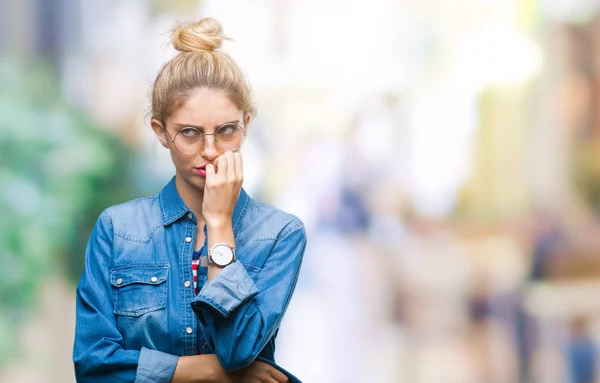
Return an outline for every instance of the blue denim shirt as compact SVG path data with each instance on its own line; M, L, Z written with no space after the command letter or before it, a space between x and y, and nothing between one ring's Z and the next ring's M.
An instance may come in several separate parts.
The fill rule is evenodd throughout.
M84 270L77 288L76 308L77 316L73 357L77 381L81 383L142 382L171 382L179 356L214 353L225 370L238 370L257 360L267 362L287 374L291 383L300 381L274 363L275 337L296 284L306 244L306 233L302 222L296 217L254 200L242 189L234 211L232 222L238 261L226 267L214 279L199 281L202 287L197 297L194 292L191 264L197 226L196 218L183 202L177 191L174 179L157 195L132 201L106 209L97 220L86 249ZM203 254L208 249L205 240Z

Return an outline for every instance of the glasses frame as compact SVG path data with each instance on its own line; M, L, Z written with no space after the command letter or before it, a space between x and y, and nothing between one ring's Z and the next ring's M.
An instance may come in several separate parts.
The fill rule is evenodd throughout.
M192 126L188 127L183 127L174 135L172 140L170 139L170 135L167 129L166 122L162 123L166 136L169 137L171 143L172 143L176 150L183 154L188 155L196 154L204 149L206 144L206 136L215 136L214 141L215 149L217 148L216 139L217 132L222 128L229 125L234 125L242 131L243 135L242 141L239 146L234 149L227 149L230 151L235 151L239 149L242 145L243 141L247 134L245 128L240 125L241 124L231 122L220 125L215 131L215 133L209 134L202 132L197 128ZM176 138L179 133L188 128L198 130L201 135L202 144L201 148L194 152L190 153L184 152L177 147L175 143Z

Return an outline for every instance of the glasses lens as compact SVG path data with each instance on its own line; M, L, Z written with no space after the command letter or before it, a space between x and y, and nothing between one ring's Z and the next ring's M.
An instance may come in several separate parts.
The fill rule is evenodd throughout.
M203 145L204 138L202 132L195 128L182 128L176 135L174 141L175 147L181 152L187 154L193 154L201 150Z
M216 141L216 145L217 149L221 151L236 150L241 146L244 135L242 128L235 124L227 124L220 127L217 131L215 135Z

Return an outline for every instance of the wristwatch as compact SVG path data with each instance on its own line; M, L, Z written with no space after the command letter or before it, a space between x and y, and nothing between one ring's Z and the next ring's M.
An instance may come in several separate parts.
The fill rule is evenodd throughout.
M216 265L218 267L223 268L236 261L235 249L228 245L224 243L216 243L212 248L208 250L208 263Z

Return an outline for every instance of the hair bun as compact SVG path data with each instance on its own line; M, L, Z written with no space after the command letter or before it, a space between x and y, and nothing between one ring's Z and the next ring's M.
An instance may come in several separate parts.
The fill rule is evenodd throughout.
M219 21L211 17L207 17L190 24L180 26L173 31L173 46L177 51L184 52L214 51L220 48L223 40L230 40L227 37L222 35L222 27Z

